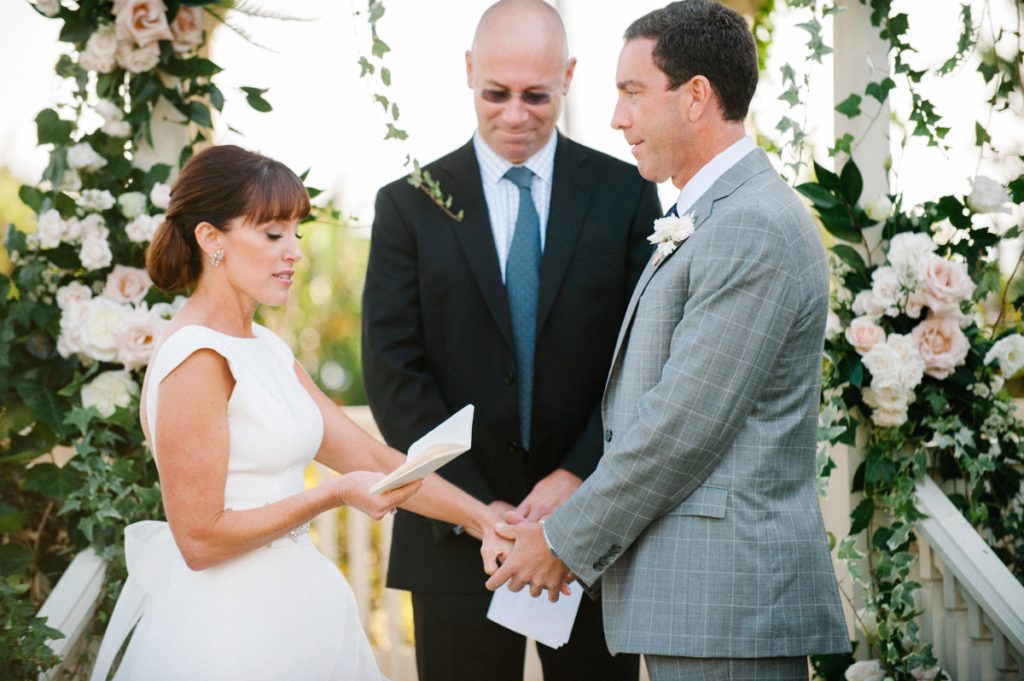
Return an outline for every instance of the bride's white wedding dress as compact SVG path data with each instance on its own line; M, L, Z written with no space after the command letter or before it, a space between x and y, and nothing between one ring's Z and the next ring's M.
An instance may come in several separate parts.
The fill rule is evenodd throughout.
M112 617L92 678L104 680L112 659L135 620L142 614L116 675L116 681L282 681L376 681L381 678L360 621L352 592L338 569L312 546L307 526L251 552L198 572L187 567L165 523L149 521L130 526L125 532L129 578ZM155 442L158 388L164 378L198 349L209 348L226 358L236 383L228 405L230 444L224 508L235 510L256 508L303 491L305 469L319 448L324 431L321 414L294 374L294 358L288 346L269 330L254 324L255 338L232 337L201 326L183 326L166 339L150 362L146 395L148 427L155 457L159 458L159 442Z

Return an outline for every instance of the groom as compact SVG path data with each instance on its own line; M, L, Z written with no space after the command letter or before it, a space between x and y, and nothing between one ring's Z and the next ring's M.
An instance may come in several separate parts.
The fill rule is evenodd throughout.
M516 547L487 583L493 589L510 580L512 589L555 590L570 570L584 585L601 588L609 650L645 653L651 679L808 679L807 654L849 651L849 643L818 503L814 465L822 350L828 298L828 272L821 240L801 203L744 131L743 122L758 79L755 44L742 16L709 0L683 0L640 18L628 28L617 67L618 103L611 123L625 135L645 179L673 182L681 191L663 238L634 291L621 328L603 399L605 453L593 475L546 521L507 526Z

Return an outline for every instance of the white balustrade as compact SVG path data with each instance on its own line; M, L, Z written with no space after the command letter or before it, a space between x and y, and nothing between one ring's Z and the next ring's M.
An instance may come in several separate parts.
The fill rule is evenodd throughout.
M921 641L932 643L938 663L957 681L995 681L1024 680L1024 587L998 558L937 485L929 477L917 485L918 506L928 517L918 523L916 529L918 553L917 574L922 587L917 593L918 603L923 613L921 620Z

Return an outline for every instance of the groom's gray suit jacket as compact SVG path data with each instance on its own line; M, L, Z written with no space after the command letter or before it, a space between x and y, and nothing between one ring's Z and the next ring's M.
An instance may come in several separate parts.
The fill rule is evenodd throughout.
M649 263L633 294L619 336L604 395L605 455L587 481L546 523L546 532L557 553L586 585L601 584L609 650L692 657L771 657L849 651L849 643L819 506L815 482L815 454L823 340L828 302L828 271L822 243L803 205L775 172L763 151L757 148L719 178L691 209L697 231L660 264Z

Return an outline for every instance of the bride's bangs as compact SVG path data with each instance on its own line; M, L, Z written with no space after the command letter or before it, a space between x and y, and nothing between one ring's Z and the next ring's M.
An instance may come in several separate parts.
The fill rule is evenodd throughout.
M250 185L246 214L250 224L257 225L271 222L301 220L308 216L311 210L308 191L301 181L292 171L282 164L274 163L264 168L262 173Z

